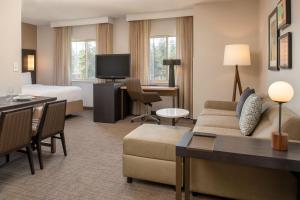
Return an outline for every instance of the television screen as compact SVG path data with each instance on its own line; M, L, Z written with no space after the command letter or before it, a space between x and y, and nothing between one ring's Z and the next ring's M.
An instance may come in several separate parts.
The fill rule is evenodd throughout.
M108 54L106 55L96 55L96 76L97 78L106 79L120 79L125 78L130 76L130 54Z

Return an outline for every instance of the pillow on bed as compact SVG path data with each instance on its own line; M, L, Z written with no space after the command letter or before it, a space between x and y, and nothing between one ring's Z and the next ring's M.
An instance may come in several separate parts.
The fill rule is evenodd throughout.
M22 75L22 81L23 85L31 85L32 83L31 72L24 72L26 73L22 73L21 77Z

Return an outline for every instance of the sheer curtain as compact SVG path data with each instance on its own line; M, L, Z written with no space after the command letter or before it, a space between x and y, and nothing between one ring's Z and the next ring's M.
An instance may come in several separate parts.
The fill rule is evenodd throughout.
M180 107L186 109L190 111L190 116L192 116L193 94L193 84L192 80L193 76L192 77L193 69L192 71L193 61L193 17L181 17L176 19L176 32L177 56L181 61L181 66L177 67L176 76L176 83L179 87L180 95L179 101Z
M55 28L55 42L54 63L54 79L53 81L55 85L70 85L70 80L71 50L71 38L72 28L70 27L57 27L59 28Z
M131 58L131 75L132 77L140 79L142 85L143 84L148 84L149 58L149 47L150 33L151 21L149 20L144 20L140 21L131 21L129 24L129 43ZM136 102L133 106L133 110L132 112L137 115L141 113L144 108L142 104L138 104Z

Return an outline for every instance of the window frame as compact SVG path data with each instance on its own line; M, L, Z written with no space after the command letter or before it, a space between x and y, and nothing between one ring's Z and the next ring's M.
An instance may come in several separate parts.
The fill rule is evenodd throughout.
M151 74L151 62L150 58L151 48L151 39L154 38L166 38L166 47L167 57L169 57L169 38L171 37L175 37L175 41L177 39L176 36L177 35L152 35L154 36L150 36L149 43L149 71ZM151 77L150 73L149 75L149 83L152 85L164 85L162 86L168 85L169 79L169 68L167 68L168 75L167 80L152 80ZM176 43L176 50L177 48L177 41ZM176 57L177 55L177 50L176 52Z
M87 47L87 43L90 42L95 42L95 49L97 52L97 48L96 39L83 39L85 40L79 39L72 39L71 42L71 70L70 69L71 73L71 82L94 82L96 79L96 74L95 76L94 74L95 77L91 78L79 79L73 79L73 74L72 57L72 43L75 42L84 42L85 44L85 57L87 58L87 50L86 52ZM89 59L85 59L85 66L89 65L88 64L87 60ZM96 51L95 53L95 57L97 55Z

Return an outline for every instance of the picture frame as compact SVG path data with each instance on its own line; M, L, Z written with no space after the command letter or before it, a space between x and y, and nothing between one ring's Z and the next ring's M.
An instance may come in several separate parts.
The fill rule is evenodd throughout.
M292 69L292 34L293 33L289 32L279 37L279 65L280 69Z
M277 6L278 29L284 29L290 25L291 25L291 0L280 0Z
M268 53L269 57L268 64L268 69L273 71L277 71L279 70L278 59L278 40L279 30L278 32L277 8L272 11L268 18L268 35L269 33L268 42L268 48L269 46Z

